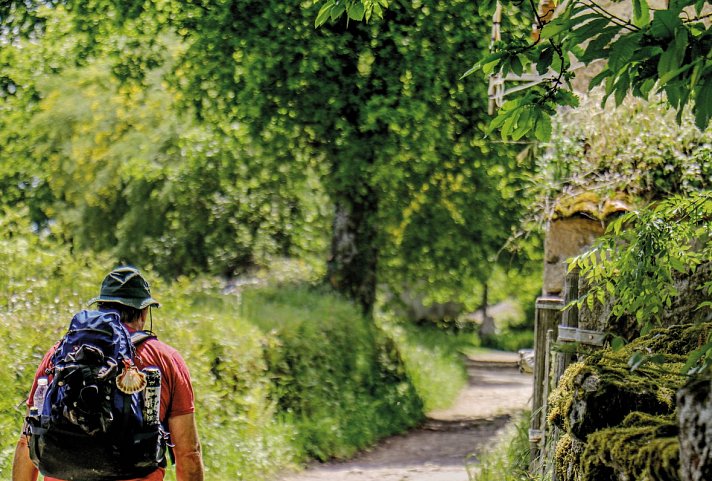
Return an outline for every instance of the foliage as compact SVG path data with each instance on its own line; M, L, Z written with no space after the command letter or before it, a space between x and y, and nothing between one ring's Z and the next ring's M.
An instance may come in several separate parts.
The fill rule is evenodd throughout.
M197 397L197 418L207 466L207 479L270 479L278 472L312 455L323 457L340 456L377 439L418 422L422 414L420 400L409 381L393 345L349 304L331 294L291 286L246 292L241 296L221 295L221 282L184 277L168 285L149 270L146 274L163 306L153 312L152 326L161 339L176 347L188 361ZM108 258L74 254L51 238L31 234L26 212L4 212L0 219L0 261L4 267L0 277L0 287L7 295L0 298L0 337L5 347L0 355L1 365L10 366L0 377L0 398L3 407L0 424L0 478L8 479L13 452L24 411L23 405L35 368L46 349L62 335L72 314L83 307L86 299L93 297L104 273L114 265ZM313 387L323 380L328 389Z
M494 446L481 455L477 461L476 466L468 467L468 476L471 481L524 481L532 479L529 469L530 456L529 451L529 438L528 431L530 420L530 413L525 413L511 423Z
M677 0L668 2L666 8L654 8L649 0L633 0L631 12L623 13L612 5L605 7L588 0L576 0L557 7L557 2L542 3L541 10L536 2L529 2L524 14L533 19L535 27L533 39L519 34L495 44L493 53L478 59L465 76L480 71L486 75L519 76L526 72L535 71L542 77L542 82L515 98L507 101L490 125L490 130L499 129L504 138L520 139L528 133L540 140L547 140L551 133L550 117L559 106L576 106L578 102L575 95L566 90L578 67L603 60L607 65L588 83L588 90L600 84L605 84L605 98L612 96L619 105L629 92L645 100L653 93L665 92L667 103L678 111L678 122L686 105L692 104L697 128L706 129L712 116L712 33L710 29L708 4L703 0ZM515 15L521 2L511 1L486 0L478 3L480 15L491 17L499 3L503 4L506 15ZM322 11L329 10L331 15L349 13L357 2L344 2L348 10L335 7L331 1L324 4Z
M163 51L162 68L146 71L142 84L120 83L112 70L117 66L106 60L94 60L81 67L72 66L68 45L79 36L65 27L73 17L59 9L46 12L47 21L45 42L8 45L1 51L14 60L4 70L15 79L24 79L14 96L8 98L0 120L1 142L9 146L0 153L0 183L3 187L3 205L28 204L32 218L40 229L50 227L53 234L81 249L110 251L117 259L152 267L165 276L202 272L231 275L257 265L266 265L273 255L321 256L326 248L325 230L328 223L328 204L319 181L320 172L296 162L293 169L275 165L249 145L244 129L236 126L227 134L177 111L178 94L167 87L163 73L185 46L170 35L158 39Z
M329 21L335 21L345 13L349 19L360 21L364 20L369 21L374 13L378 18L383 15L384 8L388 8L389 0L327 0L320 9L315 21L315 26L318 27Z
M295 427L297 445L303 446L304 455L324 461L332 457L345 458L370 445L382 437L402 431L421 420L423 406L410 381L395 345L375 329L374 325L358 314L354 306L329 295L315 293L305 288L288 288L284 286L244 292L242 299L241 315L274 336L274 342L266 346L267 374L274 386L271 397L276 404L277 416L286 423Z
M647 102L629 96L615 109L610 102L600 105L605 93L598 88L581 96L581 105L575 109L561 110L553 119L553 136L536 158L539 184L534 185L539 200L536 207L545 216L551 215L551 199L561 196L578 194L583 191L600 193L603 197L623 193L632 202L645 202L670 196L712 188L712 127L702 131L695 128L689 110L684 113L681 126L674 122L674 112L666 104L656 101Z
M709 190L684 196L674 196L654 204L648 209L624 214L610 224L606 235L599 240L593 249L575 259L570 265L580 267L582 276L591 287L579 301L592 307L596 301L604 302L607 296L615 296L616 301L613 307L613 315L620 316L626 314L633 315L641 325L658 321L665 309L670 307L677 290L673 280L696 270L700 264L712 261L712 222L712 194ZM712 285L709 281L701 287L709 294ZM710 309L709 303L702 303L698 309Z
M485 73L520 74L533 66L539 74L548 76L545 82L516 99L507 102L491 127L501 128L503 136L519 137L531 131L540 139L547 139L546 128L541 127L547 120L541 113L553 114L557 105L576 105L576 97L562 90L574 75L575 61L587 65L600 60L606 60L604 69L589 82L588 89L604 82L606 99L612 94L619 105L629 92L646 100L652 92L664 92L668 103L677 110L679 123L686 104L693 104L696 125L701 129L706 129L712 116L712 104L709 93L712 88L712 56L712 32L705 20L704 1L680 0L671 2L663 9L652 9L648 0L634 0L632 14L626 15L586 0L579 0L568 3L552 17L546 18L546 12L531 11L539 32L533 41L517 38L497 46L493 54L477 62L471 71L480 69ZM481 13L493 13L495 1L481 3Z
M77 45L69 58L86 66L95 57L106 59L120 85L167 89L171 108L160 111L172 115L175 102L221 145L225 134L229 146L250 165L251 181L282 193L306 174L321 176L331 202L318 202L322 208L336 208L328 281L370 310L377 280L399 286L404 279L456 293L486 280L525 199L521 194L523 181L509 146L482 140L483 126L474 119L485 117L486 95L484 85L471 89L458 80L461 65L487 50L486 23L467 1L391 2L386 14L391 20L383 29L361 22L313 28L319 5L312 1L162 2L93 0L62 2L74 15L70 21ZM218 242L223 242L223 233L238 236L236 250L260 251L263 242L218 221L209 226L218 228ZM182 156L186 138L181 127L170 142L158 137L167 157ZM265 242L270 249L283 238L299 242L302 236L268 230ZM166 219L183 230L204 225L205 210L195 219ZM293 225L311 212L284 213L277 203L284 225ZM180 49L164 48L168 30L181 38ZM383 7L384 1L363 3L363 18ZM166 74L157 86L151 74L163 63ZM249 207L258 214L271 201L260 198ZM18 12L37 5L33 2L10 2ZM161 197L142 182L136 193ZM165 174L159 168L150 182L162 182ZM192 239L191 252L201 247L201 237ZM230 267L244 259L217 260ZM174 116L179 126L185 125L185 116ZM197 198L214 193L190 191ZM342 2L332 2L331 7L341 8Z

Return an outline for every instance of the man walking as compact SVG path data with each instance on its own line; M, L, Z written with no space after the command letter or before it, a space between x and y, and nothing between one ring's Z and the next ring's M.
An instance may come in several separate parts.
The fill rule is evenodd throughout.
M154 336L145 335L136 349L135 368L142 370L150 366L160 369L160 422L169 431L178 481L203 481L204 476L201 449L194 416L194 395L188 369L183 359L175 349L160 341ZM130 267L120 267L108 274L103 281L99 295L89 303L98 303L98 315L109 312L114 312L130 335L142 330L151 314L150 307L160 305L151 295L149 285L137 269ZM39 471L31 459L27 436L24 432L16 446L12 476L12 481L36 481ZM33 398L40 378L52 372L52 362L56 351L62 346L59 342L46 354L37 371L27 403L29 409L35 407L41 410L42 406L33 406ZM164 462L148 474L138 479L134 476L122 477L123 472L115 472L115 479L135 481L160 481L164 479L165 466ZM45 481L63 481L58 479L46 476ZM71 445L63 449L71 449ZM78 458L82 460L80 452Z

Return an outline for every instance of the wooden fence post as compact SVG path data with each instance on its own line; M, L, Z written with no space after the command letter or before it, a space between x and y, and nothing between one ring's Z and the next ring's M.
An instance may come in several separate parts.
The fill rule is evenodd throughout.
M578 299L579 295L579 269L576 267L567 273L564 285L564 294L563 309L561 315L561 326L573 328L578 328L578 307L572 303ZM561 377L566 369L572 362L573 355L570 353L559 352L556 356L556 364L553 382L553 386L558 386ZM550 436L551 450L551 456L546 456L542 463L552 460L560 434L558 428L554 428ZM556 471L552 465L551 474L551 481L558 481L558 477Z
M530 470L533 474L541 469L540 461L542 448L543 432L546 421L543 416L544 388L549 381L549 374L546 370L547 344L547 332L552 329L555 333L561 318L561 309L564 301L558 297L542 297L537 298L535 316L535 348L534 376L532 400L532 406L529 435L530 445Z
M578 328L579 321L578 311L578 307L570 304L578 299L579 295L579 269L576 267L566 274L564 286L564 308L562 312L561 325L565 327ZM555 385L558 386L559 380L568 366L571 364L573 355L570 353L557 353L557 359L555 377Z

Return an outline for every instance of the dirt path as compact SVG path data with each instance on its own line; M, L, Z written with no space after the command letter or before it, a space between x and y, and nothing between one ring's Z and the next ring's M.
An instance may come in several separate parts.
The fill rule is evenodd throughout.
M475 461L475 454L492 445L512 415L527 408L532 389L530 375L520 374L516 368L516 356L505 352L471 357L468 364L469 384L461 393L451 408L429 413L427 421L421 428L405 434L388 438L371 450L350 461L311 465L305 472L281 478L281 481L468 481L466 465Z

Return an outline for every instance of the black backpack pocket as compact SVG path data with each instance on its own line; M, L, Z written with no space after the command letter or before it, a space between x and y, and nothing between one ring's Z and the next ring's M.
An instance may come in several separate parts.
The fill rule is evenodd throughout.
M119 440L111 439L108 435L90 436L74 429L70 426L42 428L37 419L29 418L29 439L30 457L43 475L71 481L114 481L142 477L147 475L159 467L165 467L165 437L162 429L136 433Z

